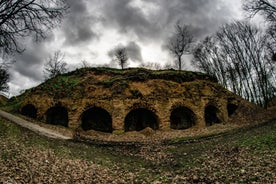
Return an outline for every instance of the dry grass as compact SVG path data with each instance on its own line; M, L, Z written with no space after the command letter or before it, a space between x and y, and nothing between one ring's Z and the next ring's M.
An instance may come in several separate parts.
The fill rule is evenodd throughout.
M23 129L1 118L0 123L0 183L115 183L230 183L276 183L276 177L274 172L276 165L276 124L275 120L264 124L253 127L234 130L216 137L191 137L188 139L175 139L171 141L158 144L124 143L111 143L89 144L77 142L56 140L39 136L25 129Z

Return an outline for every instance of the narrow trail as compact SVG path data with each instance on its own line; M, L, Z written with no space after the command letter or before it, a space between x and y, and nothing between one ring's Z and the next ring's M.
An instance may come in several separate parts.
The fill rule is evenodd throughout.
M39 134L50 138L59 139L68 140L72 139L72 137L63 135L58 132L51 130L48 129L40 126L31 122L25 120L19 117L13 115L4 111L0 110L0 116L21 126Z

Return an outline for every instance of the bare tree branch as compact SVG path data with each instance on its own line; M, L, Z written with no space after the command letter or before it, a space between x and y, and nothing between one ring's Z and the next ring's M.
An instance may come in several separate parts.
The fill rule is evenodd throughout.
M7 68L3 67L3 65L0 65L0 91L5 92L7 92L9 88L9 86L7 84L9 80L10 76L8 72Z
M173 56L177 59L178 69L181 70L182 68L182 56L191 52L191 46L194 41L194 38L191 30L191 26L185 25L180 25L179 21L175 26L175 32L173 36L170 39L168 43L167 47Z
M275 24L276 20L276 1L274 0L244 0L243 9L247 12L248 12L250 17L252 17L259 13L260 14L264 16L264 17L267 21Z
M68 8L64 0L1 0L0 3L0 49L2 49L9 54L15 52L20 52L24 51L24 48L19 42L20 39L28 36L34 36L35 40L38 41L45 38L48 30L59 24L64 14Z
M276 71L275 64L272 63L270 47L272 50L272 44L271 39L268 34L246 22L241 22L237 21L233 23L224 25L214 36L208 37L198 45L194 51L194 65L206 73L216 76L222 85L248 100L252 101L261 106L266 107L268 101L276 95Z
M60 51L56 51L53 56L50 56L47 61L47 62L44 66L44 74L46 79L52 78L56 76L64 73L68 71L67 68L67 64L64 60L65 54Z

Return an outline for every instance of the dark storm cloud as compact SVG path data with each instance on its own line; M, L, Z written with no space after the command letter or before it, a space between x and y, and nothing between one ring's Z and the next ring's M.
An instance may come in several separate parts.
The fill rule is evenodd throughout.
M69 5L70 9L70 10L63 23L62 29L64 35L66 39L64 43L66 45L75 45L83 43L87 43L92 40L96 38L98 38L98 36L92 29L92 25L97 22L97 20L94 16L89 14L89 12L87 8L87 5L84 0L67 0L67 4Z
M163 0L165 3L163 7L165 13L167 9L168 14L167 23L174 22L178 20L184 24L192 25L197 31L195 32L196 36L201 37L214 32L224 23L227 22L232 15L231 9L224 2L220 0L189 0L183 1L179 0L175 0L176 5L166 9L168 1Z
M120 30L119 31L124 33L129 32L135 32L138 36L142 37L147 36L153 31L151 30L156 28L150 24L152 23L143 15L143 14L140 8L135 7L131 6L131 0L121 0L117 1L111 0L107 0L106 2L105 0L105 4L103 7L103 13L105 20L104 25L110 27L116 27Z
M13 67L11 69L12 71L16 71L21 75L28 77L35 81L39 81L43 80L43 63L45 59L45 55L44 57L41 50L41 52L36 52L32 50L28 50L23 53L25 54L17 54L15 57L16 62L15 63Z
M129 57L132 61L138 62L142 62L143 61L141 53L141 49L139 45L133 41L132 41L128 43L126 47L127 53Z
M145 15L139 7L132 6L132 0L121 0L117 1L111 0L106 0L103 8L104 16L106 20L105 25L108 26L115 26L122 32L129 33L133 32L141 39L161 39L167 36L172 30L174 24L179 20L184 24L189 24L196 28L198 36L202 36L206 34L211 33L217 29L220 25L228 20L232 13L229 7L220 0L158 0L160 1L141 0L145 3L150 3L158 8L155 12L149 15Z
M117 47L118 48L125 48L127 53L128 58L133 61L136 62L143 62L142 56L141 53L141 49L139 45L135 42L133 41L131 41L126 44L128 45L119 44L116 46L111 50L107 52L107 55L112 59L114 59L114 53Z

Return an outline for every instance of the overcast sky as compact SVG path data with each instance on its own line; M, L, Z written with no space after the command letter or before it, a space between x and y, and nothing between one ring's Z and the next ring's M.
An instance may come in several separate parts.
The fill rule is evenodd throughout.
M110 56L110 51L118 45L126 46L130 60L130 66L137 66L143 62L156 62L162 64L173 61L167 50L163 49L166 42L173 32L174 25L178 20L195 28L196 38L201 39L205 36L213 33L223 24L238 19L242 19L241 4L241 0L67 0L70 7L70 11L64 19L62 24L51 32L45 41L38 43L33 43L30 39L25 41L26 51L22 54L15 56L16 62L10 70L12 76L9 83L10 89L10 96L17 95L23 90L35 86L44 81L43 67L48 57L56 51L59 50L65 54L65 60L68 64L71 70L81 66L81 61L85 60L90 66L109 64L111 60ZM116 64L111 66L116 67Z

